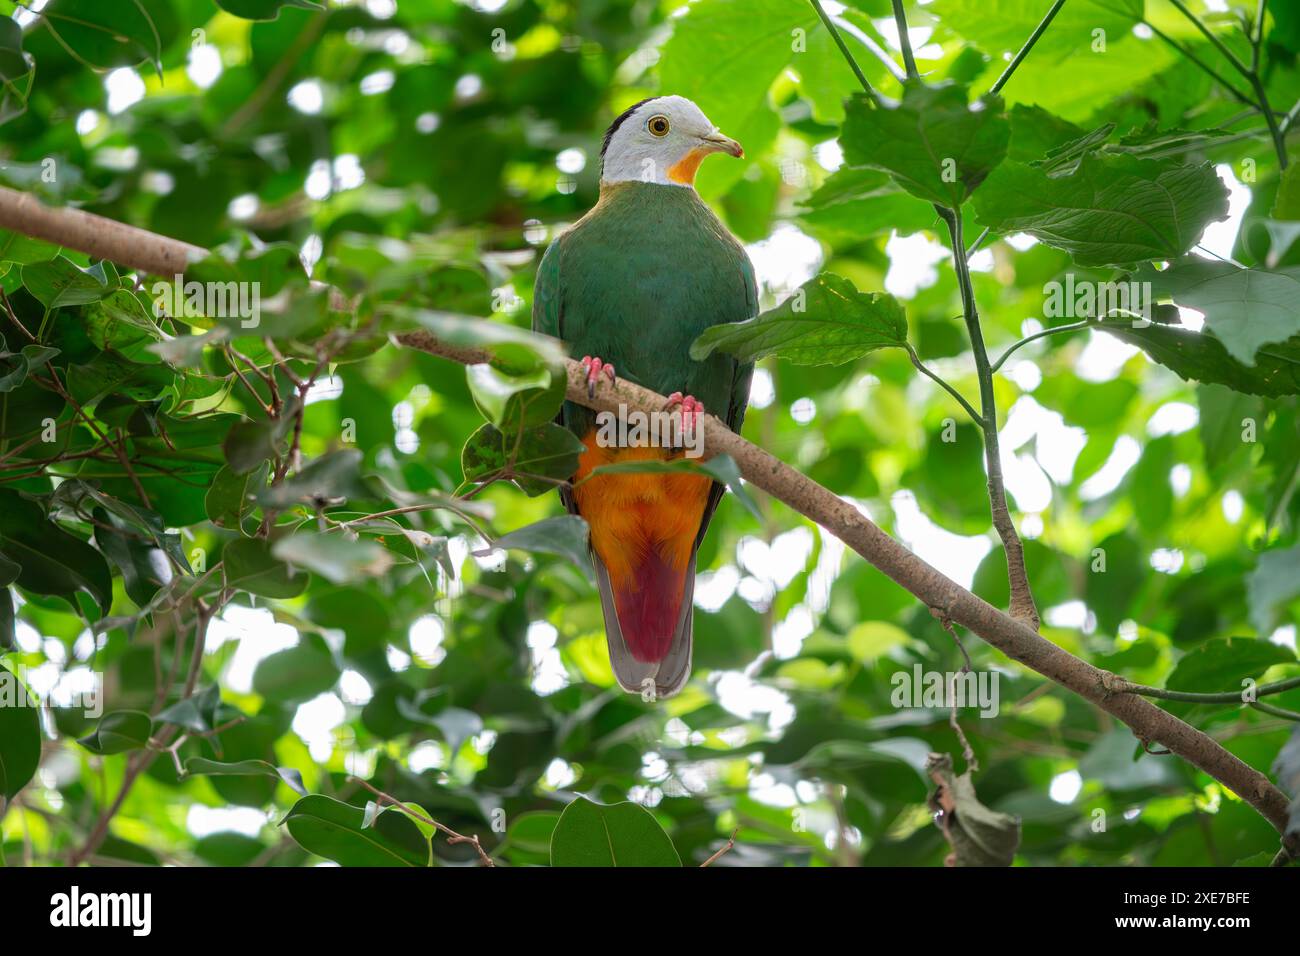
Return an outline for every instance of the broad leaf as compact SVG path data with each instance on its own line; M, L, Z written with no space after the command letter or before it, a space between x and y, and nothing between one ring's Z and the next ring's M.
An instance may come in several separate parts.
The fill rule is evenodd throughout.
M1227 190L1210 164L1182 166L1121 156L1085 156L1075 174L1052 179L1043 169L1009 162L994 172L973 200L980 221L997 233L1025 232L1047 244L1068 251L1080 266L1100 266L1179 257L1195 244L1207 223L1227 218Z
M565 808L553 831L550 846L552 866L581 867L679 867L681 860L668 835L649 811L637 804L626 802L605 806L579 796Z
M714 325L697 338L691 349L692 359L701 360L716 351L728 352L746 363L772 354L802 365L844 364L880 348L901 347L906 345L907 325L902 305L889 294L859 292L849 280L826 272L808 282L776 308L743 322Z
M856 165L873 167L889 173L904 190L920 199L957 209L1005 158L1011 132L998 97L985 97L971 107L964 88L957 86L930 87L916 82L907 84L901 104L891 106L880 96L857 95L849 102L841 140L847 161Z

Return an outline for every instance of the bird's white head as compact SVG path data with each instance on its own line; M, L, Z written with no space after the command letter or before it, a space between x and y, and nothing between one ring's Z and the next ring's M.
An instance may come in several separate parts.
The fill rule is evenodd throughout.
M629 108L612 123L605 135L602 151L602 183L634 181L692 187L699 164L710 153L723 152L735 157L743 157L743 150L738 142L722 134L693 102L681 96L673 95L647 99Z

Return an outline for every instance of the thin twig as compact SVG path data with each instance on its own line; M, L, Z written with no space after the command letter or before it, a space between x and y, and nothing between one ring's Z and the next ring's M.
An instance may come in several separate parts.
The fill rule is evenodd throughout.
M700 864L700 868L708 867L734 847L739 828L735 828L732 832L727 842L717 851L706 860Z
M446 836L449 844L466 843L472 845L478 855L482 866L495 867L495 863L483 848L477 835L465 836L411 808L394 797L374 787L367 781L355 776L348 776L347 781L361 786L374 795L383 803L387 803L405 813L409 816L432 827Z

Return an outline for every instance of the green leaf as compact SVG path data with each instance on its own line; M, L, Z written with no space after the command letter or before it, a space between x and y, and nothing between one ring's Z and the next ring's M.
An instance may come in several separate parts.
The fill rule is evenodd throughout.
M264 462L286 452L286 439L292 429L297 406L295 397L289 401L278 418L238 422L231 427L223 443L223 447L228 468L237 475L244 475L254 471Z
M640 805L628 802L604 806L580 796L565 808L553 831L551 841L551 865L559 867L680 867L681 860L669 837L652 814Z
M254 759L231 762L221 762L199 757L191 757L184 762L186 775L243 776L267 776L279 779L299 794L306 796L307 792L300 771L292 768L278 767L268 762Z
M894 108L880 95L857 94L849 101L841 141L847 162L888 172L901 187L916 198L957 209L1005 158L1011 132L998 96L987 96L969 106L965 88L956 85L929 86L913 81L906 86L902 101Z
M15 582L32 593L63 597L76 607L76 592L83 591L92 597L102 612L107 613L112 602L112 583L111 574L103 555L88 544L66 532L47 519L40 506L12 491L0 489L0 548L10 560L22 567Z
M25 264L22 268L22 280L28 291L48 309L93 303L105 298L116 288L116 278L108 276L102 263L83 269L63 255L47 261Z
M157 714L156 718L157 722L175 724L199 734L211 732L217 725L217 712L221 702L220 687L213 683L203 690L173 704Z
M347 537L345 532L329 533L298 532L279 539L272 547L272 555L292 565L305 568L336 584L345 584L364 579L381 576L392 566L393 557L386 549L373 541Z
M807 211L801 212L799 219L814 231L828 233L832 236L848 235L859 239L888 234L892 231L904 236L932 227L937 221L937 215L933 208L900 190L886 174L872 168L845 166L828 177L806 202Z
M325 9L322 3L311 0L216 0L217 6L237 17L252 20L275 20L284 6L310 10L321 11Z
M37 371L59 353L59 349L33 344L24 346L20 352L12 353L5 351L4 340L0 337L0 394L10 392L21 385L33 371Z
M791 32L801 28L810 38L819 28L817 15L809 5L793 0L749 0L742 4L721 0L704 0L688 5L685 15L673 21L673 33L663 48L659 79L661 89L692 99L723 132L741 142L750 156L762 155L776 138L780 123L765 94L786 67L815 52L795 53ZM743 176L746 163L717 158L703 164L698 181L701 194L710 198L723 194ZM736 51L736 55L719 55L722 50Z
M32 62L23 52L23 30L12 17L0 17L0 81L7 85L30 73L32 69ZM4 246L4 240L0 238L0 247ZM4 252L0 252L1 259Z
M1256 353L1254 366L1247 366L1231 356L1221 342L1213 335L1155 323L1138 328L1129 323L1103 322L1097 326L1110 334L1143 349L1152 360L1168 368L1186 380L1223 385L1247 394L1271 397L1300 393L1300 340L1262 348Z
M484 425L470 436L462 451L462 468L466 482L480 482L495 476L514 479L529 495L538 495L554 489L554 482L567 480L577 471L579 457L586 449L580 440L566 428L553 423L548 423L537 428L525 430L520 436L507 436L490 424ZM553 480L549 482L532 479L527 476L540 476Z
M1288 648L1262 640L1240 637L1209 640L1184 655L1167 678L1164 686L1170 689L1194 692L1219 692L1240 690L1244 679L1260 677L1271 665L1294 662L1296 656Z
M1121 156L1084 156L1076 173L1054 179L1041 169L1009 162L993 173L973 201L980 221L997 233L1026 232L1046 244L1069 252L1080 266L1118 265L1153 259L1176 259L1194 245L1207 223L1227 218L1227 190L1210 164L1182 166Z
M0 262L8 261L23 265L54 260L58 255L61 247L5 230L0 230ZM6 23L14 24L12 20L0 18L0 28Z
M1291 166L1282 174L1270 216L1272 220L1280 220L1290 222L1300 220L1300 176L1297 172L1297 167Z
M585 570L590 569L588 546L589 529L586 521L578 515L563 515L545 519L508 533L496 539L493 543L494 549L513 549L555 555L566 559Z
M366 814L364 810L322 795L309 795L298 800L283 821L293 839L307 851L346 866L399 866L422 867L431 865L431 845L416 824L402 811L390 808L379 812L370 826L365 826Z
M542 367L517 375L502 371L489 364L481 363L466 367L467 379L472 396L486 419L500 430L508 434L513 433L519 429L537 427L553 420L563 403L568 380L562 365L552 369Z
M1249 366L1254 366L1256 352L1264 345L1283 342L1300 333L1300 281L1290 275L1254 269L1244 269L1227 262L1189 258L1163 271L1145 268L1138 272L1138 279L1152 283L1157 295L1170 295L1177 304L1204 313L1206 325L1222 343L1232 357Z
M39 764L42 740L38 707L19 678L4 665L0 663L0 798L0 806L13 799L32 778Z
M227 543L222 554L227 585L266 597L283 599L295 597L302 593L307 587L310 577L306 572L291 568L272 554L269 543L262 539L243 538Z
M1121 792L1173 785L1176 779L1167 762L1156 756L1144 754L1135 759L1134 752L1136 743L1131 732L1123 728L1116 728L1101 736L1079 760L1079 772L1087 780L1096 781L1107 789Z
M328 646L318 634L304 633L298 645L272 654L262 660L254 673L253 688L256 693L270 700L289 702L298 702L311 699L330 690L338 680L340 671Z
M1247 581L1252 622L1261 637L1270 634L1280 619L1283 609L1300 596L1300 545L1287 549L1267 551L1259 555L1255 570L1250 574Z
M152 733L152 722L148 714L138 711L116 711L102 717L93 732L77 741L85 748L93 753L104 755L116 754L145 747Z
M270 464L264 461L250 473L238 474L228 465L221 468L213 479L205 497L205 512L210 520L219 527L238 529L243 519L253 510L255 493L265 486Z
M41 12L48 28L69 53L92 69L105 70L150 61L161 71L161 52L159 35L141 0L125 0L109 5L97 0L52 0Z
M279 484L259 489L255 496L258 503L265 507L284 509L297 504L306 504L315 508L357 499L373 497L373 493L366 485L360 473L363 455L357 448L345 448L313 460L293 475Z
M1202 385L1197 388L1199 414L1199 433L1204 450L1207 467L1214 469L1248 444L1243 437L1246 419L1263 420L1258 399L1219 385Z
M907 325L903 307L889 294L859 292L850 280L826 272L806 283L778 307L747 321L711 326L691 346L691 357L699 362L716 350L734 355L742 362L749 362L774 354L800 365L844 364L880 348L906 346Z

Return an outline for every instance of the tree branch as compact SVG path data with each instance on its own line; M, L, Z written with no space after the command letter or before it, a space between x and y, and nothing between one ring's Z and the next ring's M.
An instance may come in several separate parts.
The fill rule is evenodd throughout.
M1117 677L1073 655L951 580L882 530L851 503L731 431L720 419L705 413L699 420L706 457L731 455L747 480L838 537L858 554L943 617L969 630L1010 658L1088 700L1130 727L1141 740L1157 741L1240 796L1284 835L1288 826L1289 798L1265 776L1222 747L1212 738L1135 694L1116 692ZM73 209L43 207L35 198L0 188L0 226L155 274L167 275L194 247ZM646 413L659 412L666 403L665 397L629 382L605 383L589 399L585 371L579 362L567 360L567 399L593 409L618 412L621 406ZM491 358L485 350L445 344L424 331L395 336L402 345L466 364L483 363ZM1292 855L1300 840L1283 837Z

